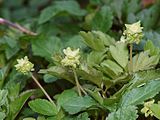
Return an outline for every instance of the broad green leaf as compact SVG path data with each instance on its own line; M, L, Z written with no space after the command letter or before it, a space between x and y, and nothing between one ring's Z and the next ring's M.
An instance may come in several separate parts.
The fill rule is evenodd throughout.
M78 97L73 97L66 103L62 105L64 106L62 106L66 112L68 112L70 114L75 114L79 112L83 111L91 107L96 105L97 104L91 97L87 96L83 97L80 97L76 96Z
M83 80L87 80L99 86L99 88L102 83L103 77L103 73L97 70L86 65L82 65L80 69L77 70L77 74L82 77Z
M91 67L95 66L101 63L102 61L105 57L104 52L92 51L89 55L88 53L87 60L87 64Z
M65 49L66 48L69 46L74 49L80 48L81 49L85 49L86 47L86 46L83 41L83 39L80 35L76 35L72 37L68 40L67 41L64 45Z
M78 16L82 16L86 14L86 11L81 9L80 8L79 4L75 1L73 0L67 1L63 0L61 1L56 1L55 0L54 5L51 6L46 8L46 9L43 10L41 14L38 23L39 21L39 24L45 23L46 22L59 13L66 12L72 15Z
M106 69L106 74L107 72L110 77L110 74L112 74L116 76L120 75L123 71L123 70L118 64L113 61L108 59L108 60L103 61L101 64L101 65L104 69L105 71Z
M149 51L143 51L145 52L141 52L133 57L133 72L135 72L149 69L153 68L158 64L160 56L159 55L149 56Z
M112 13L112 9L111 11L110 7L106 6L104 6L99 10L101 11L98 11L95 15L95 16L92 21L91 26L92 24L92 29L95 30L99 30L103 32L107 32L112 26L113 17Z
M78 95L74 90L70 89L68 90L63 91L58 97L57 102L57 104L60 106L62 106L70 101L70 99L72 99L74 97L78 97Z
M123 95L119 105L123 107L123 106L136 105L144 103L142 102L153 97L159 93L160 91L160 78L156 80L153 80L145 84L144 86L140 87L134 88L131 90L129 90Z
M44 23L48 21L53 17L59 12L54 6L51 6L46 8L41 12L40 17L38 23L39 21L39 25L40 24Z
M160 104L152 104L150 108L153 113L153 114L156 118L160 119Z
M33 54L39 56L43 57L47 60L52 61L52 57L55 53L60 52L62 45L62 44L61 40L57 37L52 37L41 36L37 37L37 39L34 39L30 42L32 42L32 48Z
M116 44L115 43L115 39L112 37L100 31L92 31L96 36L97 34L97 38L101 39L104 43L105 46L108 46Z
M21 93L13 102L12 100L9 106L10 110L9 108L9 114L7 115L7 119L5 120L14 120L22 108L25 103L31 95L32 95L34 91L32 90L28 91Z
M159 72L160 74L160 70L159 69L157 70L150 70L138 72L135 74L134 74L132 82L131 80L129 84L131 85L126 89L132 89L136 87L139 87L144 85L148 82L152 80L159 80L160 76Z
M152 42L153 41L148 41L145 43L144 50L145 51L149 50L149 54L152 56L157 55L159 55L160 49L154 46Z
M138 118L137 111L135 106L126 106L121 108L120 108L116 111L109 114L109 116L105 119L108 120L136 120Z
M45 74L43 77L43 78L46 83L51 83L57 81L58 79L52 75L48 74Z
M39 73L47 73L54 76L58 78L62 78L71 82L72 83L76 83L74 81L74 77L72 73L68 72L68 69L60 66L53 66L45 70L42 69L42 71L41 69Z
M33 100L29 102L29 105L32 110L43 115L52 116L56 115L58 112L57 107L47 100L43 99L35 99L37 100Z
M94 32L95 31L91 32L87 32L87 33L83 31L81 31L80 34L83 38L86 45L97 51L104 51L105 47L104 42L102 39L100 39L99 35Z
M112 56L116 62L124 68L125 68L128 63L128 52L127 45L124 43L116 43L114 47L112 44L112 47L111 45L109 49Z

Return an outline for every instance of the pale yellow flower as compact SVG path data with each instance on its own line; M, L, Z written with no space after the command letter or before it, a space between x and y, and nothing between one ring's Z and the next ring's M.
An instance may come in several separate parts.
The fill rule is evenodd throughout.
M71 50L71 49L69 46L68 48L63 50L64 54L65 54L65 58L61 60L62 65L65 66L70 66L76 68L76 66L80 64L79 58L80 60L80 55L79 48L75 50Z
M153 116L153 113L150 109L151 105L154 104L155 100L152 100L144 103L144 108L141 109L141 112L145 114L145 118L146 117L150 116L148 115Z
M126 34L131 34L131 35L139 33L142 33L143 26L142 28L139 20L138 22L131 24L125 24L126 28Z
M142 28L139 20L138 22L131 24L125 24L126 28L126 30L124 30L123 35L121 38L120 42L133 43L137 43L137 44L142 40L143 34L142 32L143 28L143 26Z
M35 64L32 64L29 60L27 56L23 57L25 58L17 59L18 64L15 65L17 71L22 72L20 73L27 74L29 72L35 70L33 69L34 65Z

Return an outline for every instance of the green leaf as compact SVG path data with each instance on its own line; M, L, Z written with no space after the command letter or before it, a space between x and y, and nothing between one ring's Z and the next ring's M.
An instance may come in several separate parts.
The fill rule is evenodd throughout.
M160 51L160 49L154 46L152 42L152 40L151 42L150 40L146 42L144 47L144 51L145 51L149 50L149 54L152 56L157 55L159 55Z
M123 70L118 64L113 61L108 59L108 60L103 61L101 64L101 65L106 72L107 73L109 74L106 74L110 76L111 73L113 76L113 77L116 76L120 75L123 71Z
M110 113L108 117L107 116L106 120L136 120L138 118L137 111L135 106L127 106L125 107L119 108L117 111Z
M40 24L44 23L48 21L59 12L54 6L51 6L46 8L41 12L40 17L38 21L39 25Z
M152 104L150 108L153 113L153 114L156 118L160 119L160 111L159 113L160 109L160 104Z
M9 107L10 109L9 110L9 114L7 115L7 119L5 120L14 120L22 108L25 103L28 99L33 93L34 91L33 90L29 90L29 91L24 92L13 101L11 102Z
M145 85L146 83L152 80L159 80L160 76L159 72L160 74L160 70L158 69L156 70L150 70L138 72L135 74L134 74L132 82L131 80L129 84L131 85L126 89L131 89Z
M95 66L101 63L102 61L105 57L104 52L94 51L92 51L89 55L88 53L87 60L87 64L91 67Z
M42 36L38 36L37 38L32 40L31 43L32 41L32 48L33 54L39 56L43 57L47 60L52 61L52 57L55 53L60 52L62 45L62 44L61 40L57 37L50 37Z
M45 74L43 77L43 78L46 83L50 83L54 82L58 80L56 76L55 78L54 76L49 74Z
M100 87L102 83L103 75L103 73L97 70L86 65L82 65L81 67L82 68L77 70L77 74L82 77L83 80L87 80L99 86Z
M59 106L62 106L70 101L70 99L72 99L74 97L78 97L78 95L74 90L70 89L69 90L65 90L58 96L57 103Z
M62 78L71 82L72 83L76 83L74 81L74 77L72 73L68 72L68 69L64 67L58 66L53 66L49 68L45 70L46 69L42 70L44 69L40 70L39 74L40 73L47 73L54 76L58 78Z
M101 11L98 11L95 15L95 16L92 21L91 26L92 24L92 29L95 30L99 30L103 32L107 32L112 26L113 17L112 12L110 8L111 7L104 6L99 10Z
M158 55L151 56L149 55L149 51L143 51L145 52L141 52L133 57L133 72L135 72L145 70L150 69L154 67L158 64L160 56Z
M29 102L29 105L32 110L43 115L53 116L57 114L58 112L57 107L51 103L47 100L43 99L35 99L37 100L33 100Z
M89 116L87 112L83 112L85 113L82 113L77 116L67 116L62 119L63 120L90 120Z
M64 1L57 1L53 3L55 4L51 6L46 8L46 9L43 10L41 14L38 23L39 21L39 24L45 23L46 22L56 15L63 12L66 12L72 15L78 16L82 16L86 14L86 11L85 10L81 10L79 4L75 1L74 0L66 1L62 0Z
M83 31L81 31L80 34L83 38L86 45L97 51L104 51L105 48L103 39L100 39L100 38L98 34L95 33L97 32L92 31L94 32L87 32L87 33Z
M70 114L75 114L81 111L83 111L89 108L90 107L95 106L97 104L91 97L87 96L83 97L80 97L76 96L78 97L73 97L66 103L62 106L65 110L67 112Z
M124 43L116 43L115 46L111 45L109 49L112 56L116 62L124 68L125 68L128 63L128 52L127 45Z
M74 49L80 48L81 49L85 49L86 47L86 46L83 41L83 39L80 35L76 35L72 37L68 40L67 41L64 46L65 46L66 49L68 46L69 46Z
M87 89L86 90L92 98L94 98L98 103L102 105L103 104L103 100L102 96L101 96L99 91L94 91Z
M159 79L150 81L143 86L141 87L134 88L131 90L129 90L123 95L119 105L121 106L125 106L134 105L142 104L143 102L144 101L153 97L159 93L160 91L160 77Z

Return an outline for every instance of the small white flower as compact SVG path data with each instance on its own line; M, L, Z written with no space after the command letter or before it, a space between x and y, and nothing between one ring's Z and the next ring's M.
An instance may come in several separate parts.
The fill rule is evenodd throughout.
M142 28L139 20L138 22L131 24L125 24L126 27L125 34L129 34L134 35L132 34L142 33L143 26Z
M71 49L69 46L68 48L63 50L64 54L65 54L65 58L61 60L62 65L66 66L70 66L76 68L76 66L80 64L79 58L80 60L80 55L79 48L75 50L71 50Z
M17 71L22 72L20 73L27 74L29 72L35 70L33 69L34 65L35 64L32 64L29 60L27 56L23 57L25 58L17 59L18 64L15 65Z

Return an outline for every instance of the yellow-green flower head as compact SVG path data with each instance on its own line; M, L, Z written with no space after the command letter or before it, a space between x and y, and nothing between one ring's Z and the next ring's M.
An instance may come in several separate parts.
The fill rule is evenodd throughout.
M150 109L151 105L154 104L155 100L152 100L144 103L144 108L141 109L141 112L145 114L145 118L146 117L150 116L148 115L153 116L153 113Z
M134 43L134 42L138 44L141 40L143 36L142 29L143 31L143 26L142 28L139 20L138 22L131 24L125 24L126 30L124 30L123 35L121 39L122 42L133 43Z
M20 73L27 74L29 72L35 70L33 69L34 65L35 64L32 64L29 60L27 56L23 57L25 58L17 59L18 64L15 65L17 71L22 72Z
M139 20L138 22L131 24L125 24L126 28L125 32L126 30L126 34L131 34L132 35L140 33L142 33L143 26L142 28Z
M80 64L79 58L80 60L80 55L79 48L75 50L71 50L70 46L69 48L68 46L67 48L63 50L64 54L65 54L65 58L61 60L61 64L64 66L68 66L76 68L76 66Z

